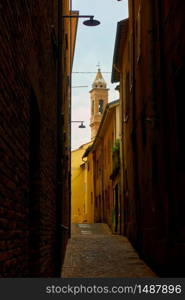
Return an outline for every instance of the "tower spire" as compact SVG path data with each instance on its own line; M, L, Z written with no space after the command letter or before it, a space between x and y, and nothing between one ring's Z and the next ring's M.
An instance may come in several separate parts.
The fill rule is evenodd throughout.
M101 72L101 70L99 67L98 70L95 78L92 85L92 88L106 88L107 86L106 81L105 81ZM100 65L98 65L96 66L100 67Z
M106 82L103 77L101 71L100 67L100 63L98 63L97 68L98 66L98 70L95 78L92 84L92 90L90 91L91 97L91 117L90 121L91 133L91 139L95 138L101 121L104 110L108 102L108 91Z

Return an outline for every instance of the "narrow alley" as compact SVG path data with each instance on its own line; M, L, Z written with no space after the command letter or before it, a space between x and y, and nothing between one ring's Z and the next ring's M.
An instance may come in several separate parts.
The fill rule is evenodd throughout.
M72 224L72 236L68 244L65 258L62 273L62 278L99 278L97 277L107 278L136 277L134 278L143 277L155 277L155 275L151 269L141 260L129 242L127 238L119 235L112 235L107 225L102 223L97 223L95 224Z
M184 18L185 0L85 0L21 0L17 1L0 0L0 26L1 32L0 75L0 278L102 278L147 277L164 278L185 277L185 160L184 99L185 65L184 61L185 45Z

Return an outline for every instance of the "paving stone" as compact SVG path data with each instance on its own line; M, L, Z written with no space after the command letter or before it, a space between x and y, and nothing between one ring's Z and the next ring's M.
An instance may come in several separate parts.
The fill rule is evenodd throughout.
M95 223L97 224L72 224L72 236L68 243L61 276L65 278L96 278L100 277L104 278L113 277L111 278L134 277L157 277L154 273L140 258L126 237L111 234L109 227L105 224ZM82 234L85 229L86 234Z

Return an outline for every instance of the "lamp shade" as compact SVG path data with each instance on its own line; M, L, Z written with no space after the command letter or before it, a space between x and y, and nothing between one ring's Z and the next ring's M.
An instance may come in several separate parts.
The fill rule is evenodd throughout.
M82 121L81 124L80 123L79 128L86 128L86 127L83 123Z
M100 24L100 21L90 18L89 20L85 20L83 23L84 25L89 26L96 26Z

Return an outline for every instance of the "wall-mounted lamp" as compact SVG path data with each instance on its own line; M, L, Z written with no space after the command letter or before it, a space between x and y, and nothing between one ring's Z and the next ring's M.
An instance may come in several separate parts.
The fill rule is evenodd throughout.
M84 25L89 26L96 26L100 24L100 21L96 20L95 20L93 15L65 15L61 17L66 18L89 18L89 20L85 20L83 23Z
M85 124L84 126L84 121L70 121L75 123L78 122L76 123L81 123L79 126L79 128L86 128Z

